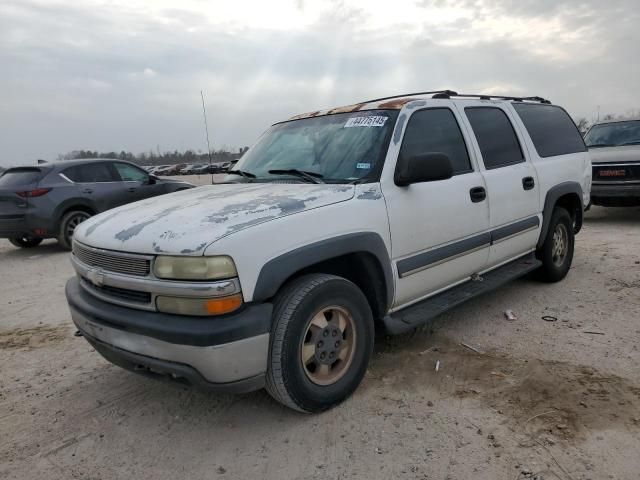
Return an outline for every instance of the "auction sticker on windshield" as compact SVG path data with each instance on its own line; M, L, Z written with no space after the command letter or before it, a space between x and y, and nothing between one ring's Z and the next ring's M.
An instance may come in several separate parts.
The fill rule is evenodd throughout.
M388 117L382 116L360 116L358 117L352 117L348 119L343 128L362 127L383 127Z

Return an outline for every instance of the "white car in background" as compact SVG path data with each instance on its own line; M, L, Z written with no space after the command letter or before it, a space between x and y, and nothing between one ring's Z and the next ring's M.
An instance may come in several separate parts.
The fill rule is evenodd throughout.
M594 124L585 135L585 141L590 152L593 166L593 182L591 192L591 202L596 205L607 206L635 206L640 205L640 120L619 120Z

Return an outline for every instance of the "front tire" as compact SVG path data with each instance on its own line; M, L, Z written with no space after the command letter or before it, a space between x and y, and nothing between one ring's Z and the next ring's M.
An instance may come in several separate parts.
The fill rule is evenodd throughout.
M32 237L27 235L23 235L25 236L10 238L8 239L11 244L17 247L22 248L32 248L40 245L43 240L42 238Z
M374 336L374 323L370 307L362 291L353 283L343 278L325 274L309 274L294 280L279 293L275 301L267 372L266 387L272 397L290 408L303 412L314 413L329 409L349 397L359 385L366 371L373 348Z
M546 282L557 282L565 278L571 266L574 250L575 237L573 223L569 214L564 208L557 207L553 212L548 231L544 242L537 254L538 257L543 263L537 273L539 279Z
M60 223L58 239L59 244L66 250L71 250L73 233L79 224L90 218L90 214L84 211L71 211L64 215Z

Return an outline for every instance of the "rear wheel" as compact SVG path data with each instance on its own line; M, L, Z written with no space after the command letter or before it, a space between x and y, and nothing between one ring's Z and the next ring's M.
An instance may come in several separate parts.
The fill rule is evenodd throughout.
M65 214L61 220L58 238L59 244L64 248L71 251L71 245L73 234L78 225L88 219L91 215L84 211L72 211Z
M536 273L541 280L549 282L556 282L562 280L567 274L570 268L573 256L575 239L574 234L573 223L569 214L564 208L559 207L554 210L546 237L541 249L537 252L537 256L544 263Z
M38 246L43 240L42 238L27 236L29 235L25 235L20 237L8 238L9 242L13 245L20 248L32 248Z
M266 384L268 392L278 401L291 408L304 412L318 412L328 409L344 400L353 393L363 378L373 349L374 325L371 310L365 296L355 284L341 277L323 274L310 274L296 279L279 293L275 301Z

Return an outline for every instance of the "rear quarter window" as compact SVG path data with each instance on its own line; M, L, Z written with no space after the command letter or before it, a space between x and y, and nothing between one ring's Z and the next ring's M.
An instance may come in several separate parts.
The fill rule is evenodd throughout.
M42 171L37 168L18 168L14 169L10 169L1 174L0 175L0 186L9 187L34 184L42 177Z
M538 155L543 158L586 151L586 147L582 137L574 123L565 110L557 106L550 105L519 103L512 103L514 108L520 117L531 138Z

